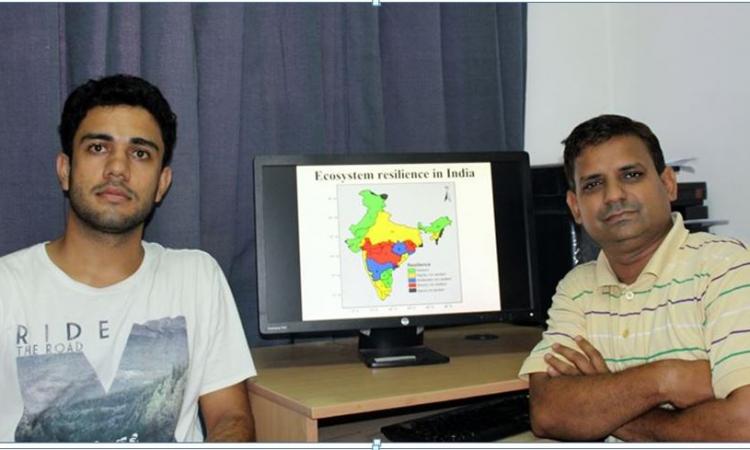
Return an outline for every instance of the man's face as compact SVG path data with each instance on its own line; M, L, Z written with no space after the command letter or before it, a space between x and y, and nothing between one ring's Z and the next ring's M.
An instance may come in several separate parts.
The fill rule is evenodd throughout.
M576 222L582 225L595 241L604 249L618 247L627 250L634 249L668 230L671 224L670 201L676 199L676 179L672 169L668 166L662 174L658 174L645 143L636 136L625 135L612 138L598 145L586 147L575 161L575 193L568 191L567 201Z
M72 163L63 153L58 156L57 170L63 190L68 191L72 211L80 221L96 231L111 234L122 234L133 230L143 223L157 202L161 201L171 182L171 170L167 167L162 169L164 146L159 126L148 111L139 107L121 105L108 107L96 107L89 110L74 135Z

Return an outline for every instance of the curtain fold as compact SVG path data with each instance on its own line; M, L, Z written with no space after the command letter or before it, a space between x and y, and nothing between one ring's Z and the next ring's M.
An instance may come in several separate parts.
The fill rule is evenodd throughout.
M522 150L523 144L526 53L526 6L522 4L387 4L377 7L366 4L328 3L322 4L68 3L64 4L0 4L0 138L4 148L0 155L0 255L59 235L64 227L65 201L55 177L54 159L59 147L56 130L63 101L72 88L89 79L119 72L140 75L159 86L178 115L178 138L173 160L174 184L146 229L146 238L173 247L201 248L212 254L224 269L235 295L251 345L261 345L257 324L252 157L272 153L345 153L437 151Z

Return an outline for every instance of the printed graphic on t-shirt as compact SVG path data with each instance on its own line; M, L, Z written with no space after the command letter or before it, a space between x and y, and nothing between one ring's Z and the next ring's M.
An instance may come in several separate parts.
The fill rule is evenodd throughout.
M54 442L59 441L86 442L142 442L173 441L186 383L188 360L187 335L185 317L164 318L133 325L115 377L110 389L106 390L83 352L21 356L17 358L18 377L24 404L24 412L14 434L16 441Z

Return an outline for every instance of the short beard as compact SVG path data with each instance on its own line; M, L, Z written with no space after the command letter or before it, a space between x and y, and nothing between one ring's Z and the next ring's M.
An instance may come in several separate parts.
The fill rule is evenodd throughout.
M110 217L105 213L97 212L85 201L85 197L81 191L73 181L71 176L69 194L69 198L71 209L76 216L91 229L102 233L114 235L121 235L129 233L145 222L152 210L154 205L153 202L146 204L133 215L125 217Z

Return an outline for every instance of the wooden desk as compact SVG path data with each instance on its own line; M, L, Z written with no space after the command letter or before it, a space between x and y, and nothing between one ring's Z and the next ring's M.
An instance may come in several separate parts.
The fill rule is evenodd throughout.
M258 375L250 385L250 391L258 441L300 441L314 442L318 440L318 420L328 418L467 398L524 389L528 386L516 376L520 366L530 350L540 340L541 328L512 326L504 324L487 324L475 326L426 331L425 345L451 357L450 364L374 369L367 368L358 358L356 339L350 338L333 341L306 343L252 349ZM495 333L500 339L480 341L466 340L464 335L477 333Z

